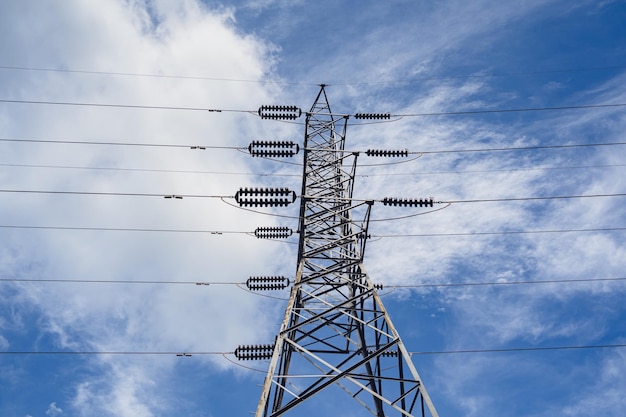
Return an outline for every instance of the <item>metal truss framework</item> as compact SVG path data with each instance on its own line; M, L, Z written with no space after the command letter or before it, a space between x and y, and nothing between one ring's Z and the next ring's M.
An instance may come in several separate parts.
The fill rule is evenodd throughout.
M298 267L284 319L278 336L255 417L299 416L320 415L325 407L340 407L342 397L352 406L351 396L361 407L359 413L350 408L350 415L372 414L377 417L404 416L439 417L430 398L363 265L363 259L372 202L356 202L352 200L357 154L344 152L348 116L333 116L323 84L314 104L306 116L304 168L300 210ZM360 213L362 218L357 221L352 218L354 212Z

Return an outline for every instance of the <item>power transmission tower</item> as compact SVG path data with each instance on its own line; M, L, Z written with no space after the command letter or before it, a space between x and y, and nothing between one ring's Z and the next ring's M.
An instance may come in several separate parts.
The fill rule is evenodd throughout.
M333 114L323 84L310 111L306 115L306 128L304 142L304 168L299 221L298 265L284 319L274 345L259 346L260 350L274 348L255 417L300 416L319 416L323 405L337 407L335 415L340 415L341 398L346 398L349 404L357 406L344 414L352 416L372 414L377 417L406 416L439 417L416 369L363 265L363 260L372 201L356 201L352 199L358 153L345 152L345 144L348 116ZM352 218L358 213L359 219Z

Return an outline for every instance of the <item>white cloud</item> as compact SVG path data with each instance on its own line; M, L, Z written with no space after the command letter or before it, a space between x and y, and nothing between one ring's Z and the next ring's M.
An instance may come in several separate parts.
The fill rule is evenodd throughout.
M127 364L121 366L113 361L103 360L100 366L107 370L104 376L87 382L83 382L77 386L76 395L72 404L82 417L92 415L92 410L100 410L103 416L132 416L147 417L160 414L165 404L161 390L155 390L157 383L150 374L150 367ZM114 385L109 381L115 381Z
M214 78L256 80L272 71L272 46L237 31L227 10L211 11L197 1L111 1L96 3L74 0L56 6L27 1L0 7L3 47L19 65L150 74L203 75ZM239 344L270 340L275 329L258 325L265 322L264 301L233 286L119 285L97 284L59 285L23 284L15 287L22 305L35 305L40 313L39 348L87 350L147 350L232 351ZM271 274L278 247L245 235L173 234L86 232L33 233L13 230L2 234L1 268L15 277L57 279L243 282L251 275ZM246 146L254 132L272 129L245 114L229 113L154 111L38 106L1 106L0 121L4 137L25 138ZM0 91L4 98L238 109L252 109L271 100L277 89L253 83L221 83L160 78L63 73L4 71ZM24 195L1 207L5 223L36 225L167 228L249 231L274 221L237 210L216 199L201 198L170 201L159 198L68 198L42 195L34 198ZM126 167L188 170L250 172L248 156L229 150L205 151L65 145L29 146L15 143L4 147L3 162L33 164ZM51 171L16 169L0 177L4 188L226 195L233 195L239 187L255 185L256 179L244 176L168 175L110 171L57 169ZM163 384L173 370L171 361L119 367L119 362L104 360L87 365L101 370L103 377L94 385L78 379L75 409L83 415L154 416L164 405L153 400L157 385L165 403ZM228 364L220 357L204 356L207 369L226 368ZM53 403L46 414L57 416L62 411Z
M275 76L277 47L237 29L238 8L209 9L197 1L160 1L92 2L73 0L54 6L30 0L0 5L0 45L19 65L248 80ZM39 313L38 348L115 351L140 350L230 351L240 344L271 341L282 315L283 304L250 295L232 286L170 286L89 284L21 285L0 293L1 304L15 306L0 325L3 332L31 325L22 318L26 311ZM239 235L171 234L2 230L0 271L15 277L241 282L251 275L292 273L293 249ZM396 284L609 277L624 271L624 238L618 233L501 236L386 238L368 243L365 265L375 281ZM625 156L619 147L575 153L501 153L427 154L409 164L365 167L380 161L361 156L356 193L357 197L432 197L439 200L624 192L623 167L582 170L515 170L523 167L620 164ZM531 2L515 8L496 2L452 2L417 25L410 19L375 27L356 41L342 32L317 32L304 40L319 43L316 49L297 46L308 58L285 64L283 68L300 68L292 77L304 82L415 77L438 67L442 55L487 49L502 30L556 2ZM592 283L568 286L556 285L418 291L447 322L437 332L444 349L594 342L610 335L620 289L611 284ZM28 106L0 105L0 127L5 137L243 146L253 139L301 137L300 126L263 124L245 114ZM625 126L621 113L611 109L577 113L557 113L507 118L406 118L394 123L348 127L348 149L394 148L424 151L619 140ZM250 109L288 95L305 108L316 87L300 86L289 92L256 83L60 73L3 71L0 94L11 98L242 109ZM181 201L133 197L15 196L0 206L3 223L32 225L169 228L250 231L259 226L293 221L259 216L233 209L214 199L185 199ZM443 210L405 220L371 224L373 235L482 232L600 227L624 224L621 199L581 199L535 205L528 203L454 204ZM181 364L173 358L129 360L104 356L80 362L94 374L75 381L72 406L77 415L161 416L173 408L166 384ZM246 172L262 169L299 174L300 167L271 166L233 151L11 144L3 144L3 162L104 167ZM0 184L5 188L231 195L241 186L285 182L298 191L297 179L61 169L13 169L0 171ZM520 98L517 91L496 91L488 80L441 79L395 88L385 84L368 86L330 86L328 91L334 111L388 110L401 114L504 106ZM503 403L487 387L470 393L466 387L527 371L504 357L438 360L431 381L466 414L486 416ZM295 15L285 24L257 29L287 37L309 16L300 8L277 1L246 2L252 13L277 12L275 16ZM624 101L623 76L569 99L584 103ZM614 376L618 360L607 355L595 392L616 385L604 398L614 404L624 382ZM203 372L221 374L230 365L219 356L193 357ZM375 203L372 217L381 219L410 213ZM596 406L589 399L559 409L573 414ZM356 17L366 22L388 5L377 5ZM535 378L548 361L538 359L528 367ZM331 54L323 36L335 36L333 46L351 39ZM576 315L580 299L586 302L584 314ZM559 377L568 377L568 369L555 368ZM407 292L396 292L403 301L412 300ZM0 349L9 342L0 335Z
M52 402L46 411L46 415L51 417L55 417L60 415L63 414L63 410L57 406L55 402Z

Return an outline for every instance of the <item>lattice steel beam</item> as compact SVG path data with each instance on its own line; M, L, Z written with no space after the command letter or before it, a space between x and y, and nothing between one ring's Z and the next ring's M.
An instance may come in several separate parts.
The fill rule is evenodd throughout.
M296 277L278 336L255 417L274 417L290 415L302 417L319 415L319 407L306 407L318 401L332 401L335 405L345 398L365 413L378 417L403 416L439 417L425 388L363 265L363 258L372 202L356 202L352 200L357 154L344 152L348 117L333 115L323 85L310 111L306 113L306 127L304 143L304 167L300 211L298 263ZM365 214L358 222L352 218L354 210Z

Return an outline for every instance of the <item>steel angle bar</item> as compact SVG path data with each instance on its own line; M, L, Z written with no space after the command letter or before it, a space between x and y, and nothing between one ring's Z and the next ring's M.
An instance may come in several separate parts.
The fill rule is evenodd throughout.
M320 267L319 270L311 271L311 275L307 275L307 279L317 278L328 273L332 273L343 270L352 266L360 264L360 260L350 260L345 263L339 262L335 263L330 267Z
M333 257L331 259L335 257L338 258L342 255L344 256L348 256L354 259L361 259L362 257L359 253L353 250L348 250L344 247L349 243L352 243L352 237L348 237L336 240L335 240L325 244L312 248L307 252L305 252L304 256L309 257L314 257L319 254L329 252L329 256L333 253L338 253ZM339 250L344 250L341 252L336 252Z
M326 353L348 353L349 351L346 347L340 346L337 344L332 344L327 340L340 336L345 337L343 333L349 333L349 329L342 332L337 331L336 326L332 326L328 323L323 322L315 328L309 331L301 330L294 331L291 339L300 346L312 346L319 343L332 349L331 351L325 350L321 350L317 348L313 350ZM325 326L330 326L332 330L336 332L336 334L331 336L325 336L324 338L316 337L315 334L316 331L323 328ZM302 344L301 342L308 338L313 339L309 342ZM341 341L346 345L350 344L345 339ZM300 333L302 335L297 337L296 332Z
M391 401L370 388L349 376L350 372L358 368L371 360L371 358L365 358L352 365L345 370L338 369L311 352L308 351L300 347L301 350L307 352L308 355L328 367L332 371L337 372L337 374L333 376L328 380L324 381L320 386L313 390L302 394L297 400L293 400L275 413L271 414L272 417L278 416L289 410L308 398L331 385L338 380L344 378L349 380L366 392L400 412L409 417L414 417L405 410L402 409L396 405L391 403ZM385 350L389 347L385 346L380 350Z
M299 395L292 391L288 389L288 388L281 384L276 380L281 379L285 376L277 376L274 380L274 377L271 382L282 390L287 392L296 398L300 398Z
M328 226L335 228L340 226L340 224L331 221L338 217L343 218L345 223L349 217L349 212L352 208L350 201L346 199L331 207L326 201L320 200L315 200L310 196L306 196L302 197L310 200L307 201L309 212L313 208L317 207L319 210L312 213L304 218L309 221L304 224L313 228L312 233L316 231L319 224Z
M359 294L355 296L351 299L347 299L346 301L343 301L339 304L331 303L325 300L320 296L325 294L310 293L306 293L310 296L310 300L311 299L317 300L319 304L321 304L326 305L329 310L332 309L339 307L344 304L354 302L354 300L357 300L362 296Z
M358 228L362 228L359 224L352 219L351 210L356 209L364 205L370 205L366 202L361 202L358 204L353 206L348 204L343 204L321 210L306 218L305 220L310 220L306 224L312 230L308 231L307 236L311 236L318 233L322 233L328 230L346 227L348 224ZM363 221L367 220L367 215L369 210L366 211Z
M314 354L313 350L308 350L312 355L302 355L302 358L311 364L315 368L323 372L323 375L320 375L318 379L320 382L326 378L332 377L335 375L330 374L328 370L324 370L320 364L320 362ZM335 366L335 368L339 369L355 357L357 356L356 351ZM301 391L301 395L306 393L306 389L305 391ZM314 388L315 384L310 387ZM314 361L313 359L317 359Z
M318 297L320 302L329 306L330 308L324 312L318 315L318 317L323 315L323 313L333 311L337 309L343 314L349 317L355 321L376 332L381 334L385 337L392 338L395 336L386 332L381 328L377 326L372 326L371 323L385 318L385 314L382 311L372 319L367 321L361 319L357 316L343 309L346 304L350 304L361 299L373 298L369 295L373 293L373 289L370 289L338 305L333 306ZM310 317L308 321L315 319L315 317ZM377 311L373 310L369 312L373 314ZM359 311L366 311L361 308ZM316 296L312 295L310 296L314 297ZM353 310L357 310L355 307ZM304 324L303 322L299 324Z
M303 339L293 338L299 345L310 350L312 352L328 354L347 354L351 352L349 346L355 343L355 342L345 335L351 333L350 329L343 329L343 334L338 330L340 329L332 328L336 333L322 338L310 336L311 340L304 343ZM345 338L339 342L336 340L332 340L341 337ZM335 325L330 327L336 327ZM325 346L329 348L328 350Z
M322 299L322 296L329 294L337 289L332 287L319 292L313 291L307 291L306 288L309 285L301 287L301 291L309 297L306 298L306 302L307 303L303 302L303 306L314 301L311 300L317 300L319 304L324 304L327 308L338 304L335 303L331 303L327 301ZM340 299L336 299L341 303L344 302L344 299ZM320 289L326 286L319 286ZM343 297L346 294L340 293Z
M304 306L308 304L319 304L316 298L324 297L335 305L348 299L350 295L348 291L343 291L344 285L336 284L338 285L320 286L311 286L302 297L302 305Z
M353 329L349 328L344 329L344 333L340 333L336 328L340 326L331 323L329 326L335 330L336 334L325 337L323 339L315 338L321 341L319 342L324 342L330 339L341 337L345 337L344 341L346 346L353 345L358 346L358 342L351 339L349 335L352 333ZM313 342L306 344L302 344L304 348L311 346ZM350 352L347 348L339 353L348 353ZM355 326L350 325L351 328Z
M300 322L296 325L282 331L281 334L284 334L290 331L292 331L309 323L310 322L315 321L321 314L318 315L313 317L311 317L303 322ZM337 305L335 305L328 309L323 312L324 313L328 313L337 310L341 308L347 304L349 304L361 297L357 296L342 303Z

